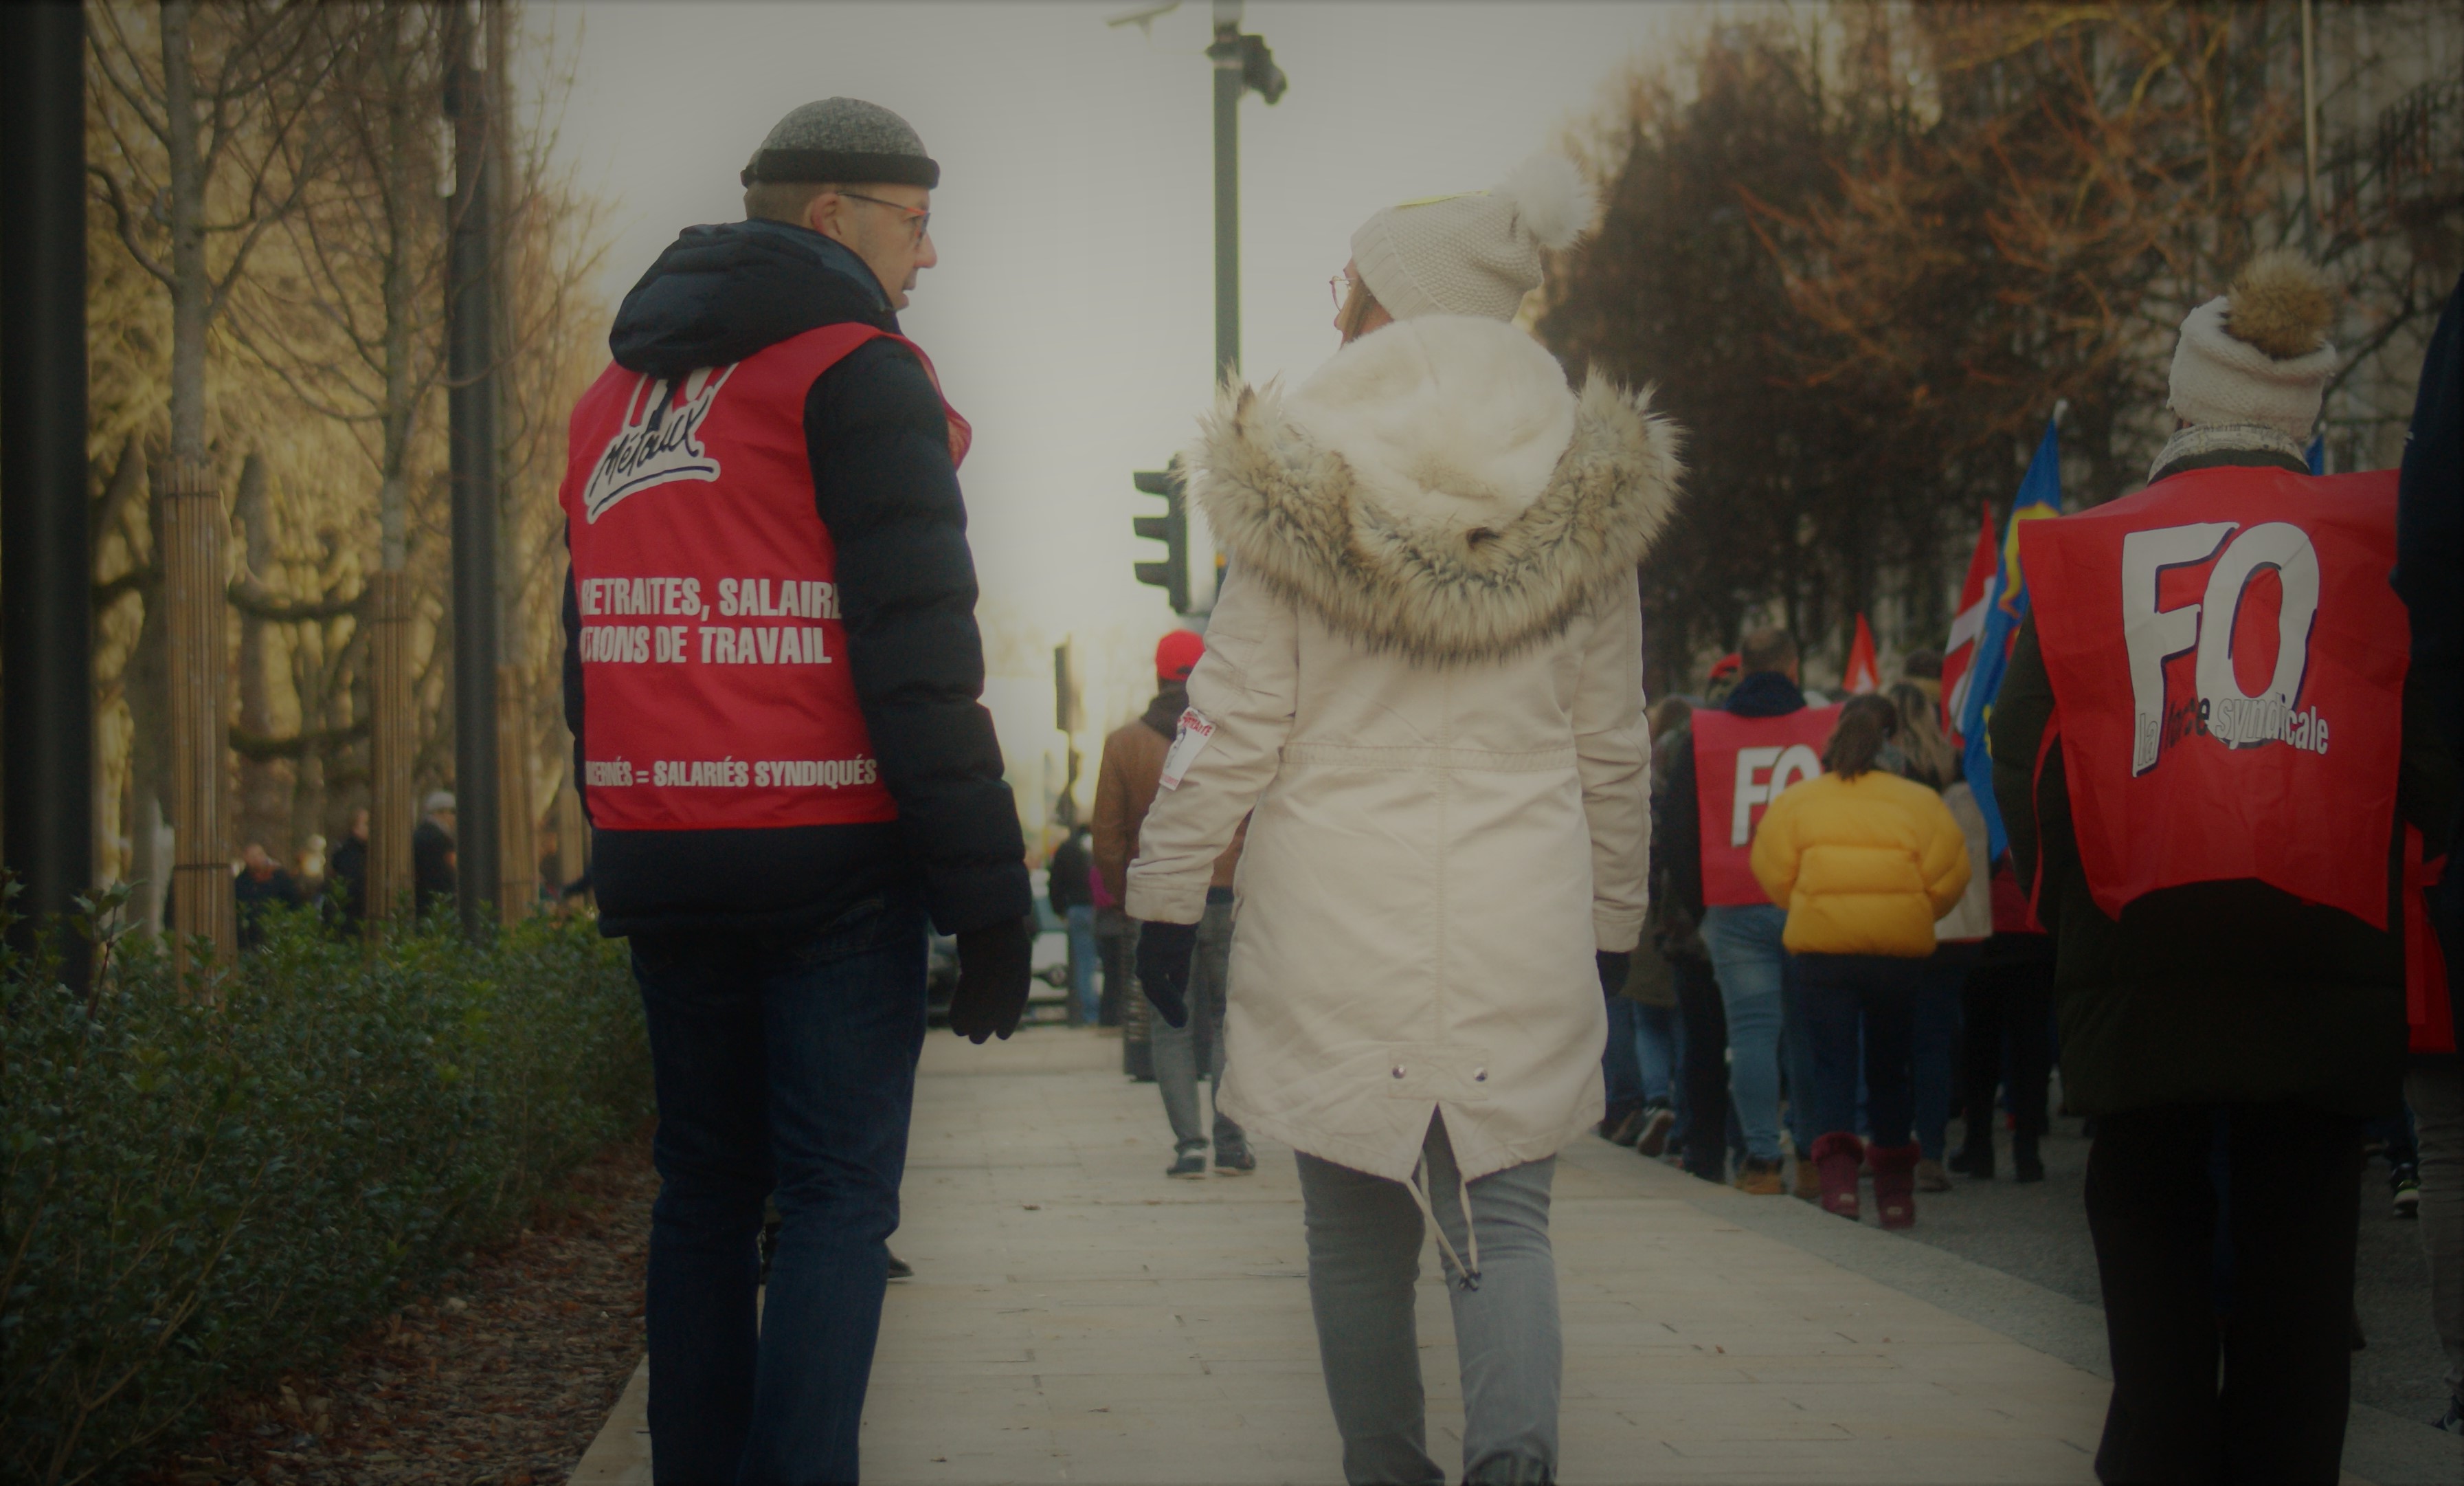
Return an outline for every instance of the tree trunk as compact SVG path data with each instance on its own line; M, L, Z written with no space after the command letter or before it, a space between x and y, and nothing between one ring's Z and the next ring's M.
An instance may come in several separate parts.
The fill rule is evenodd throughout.
M201 464L174 459L165 466L166 518L164 549L169 614L169 683L176 858L173 872L175 963L186 968L189 937L209 938L215 962L227 965L235 951L231 866L223 831L222 788L226 759L223 518L210 472Z
M371 579L370 699L370 838L367 898L368 919L373 922L390 919L398 909L407 914L412 883L411 834L416 825L412 777L412 689L409 661L410 605L406 575L398 570L378 572Z
M278 859L287 858L291 846L291 782L284 776L297 766L285 761L243 758L239 760L238 841L262 845ZM244 729L259 737L273 736L274 724L266 646L268 622L245 611L239 616L238 678L239 722ZM235 499L235 514L243 528L247 572L261 584L275 560L264 458L253 451L244 460ZM303 715L299 727L304 734L311 728Z
M539 863L534 833L536 820L529 758L530 719L526 687L520 667L507 664L498 666L498 793L500 813L499 898L502 922L510 924L529 917L538 897Z
M217 961L228 962L235 948L228 855L221 805L226 734L222 511L206 455L204 379L211 291L205 255L205 173L192 56L193 6L187 0L165 0L162 9L162 47L165 79L172 314L169 399L170 455L162 484L166 519L157 549L165 568L176 863L173 872L175 960L185 964L188 935L209 937Z

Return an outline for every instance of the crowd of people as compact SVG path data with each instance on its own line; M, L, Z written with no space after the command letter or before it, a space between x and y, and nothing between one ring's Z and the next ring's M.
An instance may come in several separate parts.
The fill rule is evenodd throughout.
M2452 1387L2464 1384L2454 997L2418 972L2455 921L2454 884L2423 892L2455 832L2456 304L2440 328L2404 475L2315 480L2299 460L2334 365L2329 287L2298 258L2266 257L2183 324L2170 382L2177 432L2138 497L2015 533L2031 600L1991 722L1991 788L1944 739L1938 663L1837 705L1807 695L1788 633L1749 632L1697 703L1644 705L1639 569L1683 492L1682 434L1644 393L1568 372L1514 321L1592 211L1572 165L1541 155L1492 187L1374 212L1335 281L1337 351L1306 379L1222 388L1183 463L1227 566L1203 638L1176 632L1157 649L1155 702L1107 741L1092 823L1053 902L1081 943L1117 923L1158 1025L1153 1052L1179 1178L1252 1171L1259 1139L1296 1152L1316 1333L1348 1481L1433 1483L1413 1300L1422 1241L1435 1234L1462 1365L1465 1481L1552 1480L1564 1364L1549 1206L1558 1153L1595 1129L1758 1196L1800 1195L1839 1215L1915 1225L1920 1193L1997 1172L1996 1109L2008 1108L2013 1176L2039 1180L2057 1015L2064 1103L2095 1123L2084 1202L2104 1285L2115 1384L2096 1469L2107 1481L2335 1480L2346 1412L2362 1121L2401 1111L2410 1036L2423 1212ZM937 255L928 227L940 168L895 113L836 98L785 116L743 168L746 221L688 229L628 294L571 430L567 688L605 933L628 939L646 1007L660 1115L648 1298L653 1472L660 1481L852 1481L922 1042L927 922L957 943L949 1026L977 1044L1014 1032L1025 1005L1031 935L1025 850L988 715L957 470L973 434L895 318ZM577 594L629 584L659 613L790 615L793 666L711 664L712 649L593 635Z

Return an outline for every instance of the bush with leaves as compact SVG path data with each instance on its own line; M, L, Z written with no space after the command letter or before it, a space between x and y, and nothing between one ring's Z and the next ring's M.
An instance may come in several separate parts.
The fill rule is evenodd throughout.
M273 923L266 944L211 982L177 979L161 948L134 941L99 943L91 991L68 989L44 953L0 953L0 1479L57 1484L101 1479L151 1457L200 1425L207 1401L317 1361L484 1243L508 1235L576 1162L649 1113L649 1075L639 1004L620 949L582 923L528 922L479 947L439 932L387 941L379 952L335 938L305 913Z

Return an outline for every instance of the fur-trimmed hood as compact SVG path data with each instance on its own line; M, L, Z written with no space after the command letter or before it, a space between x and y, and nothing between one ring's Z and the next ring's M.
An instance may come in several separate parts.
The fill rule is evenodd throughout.
M1604 587L1632 573L1673 507L1682 472L1679 430L1649 410L1649 391L1632 396L1596 375L1575 395L1552 357L1522 329L1483 318L1434 316L1396 322L1351 344L1289 395L1276 384L1226 391L1201 425L1199 445L1186 456L1192 493L1231 557L1340 632L1424 663L1499 659L1561 633Z

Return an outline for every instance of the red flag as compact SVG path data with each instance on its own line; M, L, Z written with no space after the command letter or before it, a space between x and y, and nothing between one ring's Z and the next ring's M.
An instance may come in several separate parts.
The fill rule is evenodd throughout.
M1967 685L1989 608L1988 589L1997 569L1998 558L1991 506L1984 505L1982 529L1959 598L1958 610L1947 638L1941 680L1944 708L1944 728L1955 746L1965 746L1959 725L1966 700Z
M1843 680L1844 689L1852 694L1870 694L1880 691L1881 680L1874 640L1865 615L1861 612L1857 616L1854 639Z

